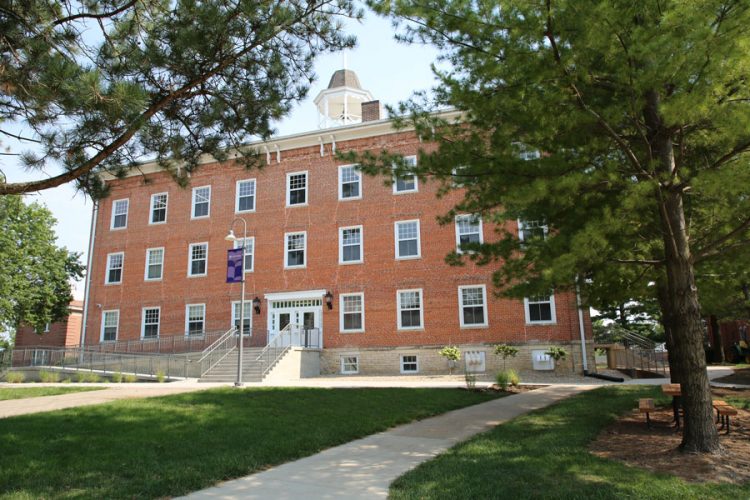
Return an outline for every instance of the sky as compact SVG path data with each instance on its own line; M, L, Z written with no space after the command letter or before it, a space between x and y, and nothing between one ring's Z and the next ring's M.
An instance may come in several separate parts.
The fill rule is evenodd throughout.
M434 80L430 66L437 58L437 51L432 47L421 45L406 45L396 42L393 37L394 31L389 21L367 12L361 22L347 22L347 31L357 37L357 47L346 51L346 67L356 72L363 88L368 91L383 104L394 104L407 99L416 91L432 88ZM58 236L58 244L71 250L82 254L82 262L87 263L92 201L82 193L76 192L71 184L27 195L27 201L37 201L47 206L59 222L55 229ZM290 114L276 125L277 135L288 135L317 129L318 115L312 99L326 87L332 74L344 66L344 56L339 53L321 56L314 65L318 80L314 82L306 99L296 105ZM20 166L4 164L2 168L9 182L37 179L42 174L25 172ZM83 300L84 284L82 280L74 284L73 291L74 299Z

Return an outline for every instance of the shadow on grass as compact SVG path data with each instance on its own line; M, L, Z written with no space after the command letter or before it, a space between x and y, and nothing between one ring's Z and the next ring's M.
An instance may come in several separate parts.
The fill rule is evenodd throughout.
M219 481L242 476L266 467L312 454L324 449L413 420L492 399L495 395L443 389L274 389L253 390L221 389L156 398L132 400L0 420L0 494L22 498L149 498L178 495L206 487Z
M550 407L515 419L454 448L436 459L425 463L396 480L391 486L390 496L395 499L518 498L559 498L563 499L600 498L749 498L750 484L740 486L724 484L690 484L671 476L655 474L594 456L585 448L602 429L624 412L635 407L639 397L654 397L662 403L667 402L656 388L630 386L601 388L572 398Z

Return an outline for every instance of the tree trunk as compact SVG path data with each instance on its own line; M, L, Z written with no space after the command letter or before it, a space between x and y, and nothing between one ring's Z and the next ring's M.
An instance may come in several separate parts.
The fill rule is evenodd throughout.
M712 360L714 362L725 363L725 355L723 347L723 341L721 333L721 328L718 319L716 315L710 315L709 319L712 333L712 341L714 348Z
M658 161L659 177L670 181L659 181L656 194L664 246L664 257L668 295L665 299L663 315L672 337L674 369L681 386L681 398L685 416L681 449L686 452L707 453L717 452L720 448L718 434L713 416L712 398L706 366L701 317L683 202L683 188L679 183L673 148L672 132L665 126L660 111L660 97L657 91L647 91L645 97L644 120L646 124L653 156Z
M672 323L668 315L670 310L669 303L669 293L668 286L666 282L666 275L657 280L657 297L660 305L661 313L661 321L665 334L665 342L667 351L668 361L670 368L670 378L672 383L680 383L680 379L676 367L678 363L675 357L675 352L673 347L674 341L671 329Z

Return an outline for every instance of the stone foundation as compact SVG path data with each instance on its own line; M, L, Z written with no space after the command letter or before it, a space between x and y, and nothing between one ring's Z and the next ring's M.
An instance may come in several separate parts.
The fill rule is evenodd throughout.
M443 346L404 346L400 347L322 349L320 360L320 369L322 375L342 374L342 356L356 356L358 363L357 375L394 375L407 374L436 375L449 374L450 369L448 361L438 354ZM553 373L562 375L581 374L583 370L580 343L560 342L547 344L514 344L519 351L516 357L507 359L505 365L509 369L513 369L522 374L534 372L532 351L546 351L549 347L556 346L564 348L568 353L568 357L552 370L539 371L538 373ZM497 372L503 369L503 358L494 354L494 345L490 344L457 345L461 351L461 360L456 363L453 373L465 373L467 368L481 378L493 378ZM417 356L417 371L402 372L401 356ZM586 345L589 370L594 370L594 351L593 342L588 341ZM482 366L479 353L484 353L484 362Z

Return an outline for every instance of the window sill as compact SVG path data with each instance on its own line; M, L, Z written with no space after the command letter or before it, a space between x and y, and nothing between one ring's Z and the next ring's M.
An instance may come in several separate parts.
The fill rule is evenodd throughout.
M309 206L308 202L303 204L295 204L291 205L287 204L286 207L287 208L305 207Z
M148 279L150 278L144 278L144 282L159 282L163 281L163 278L154 278Z
M530 322L526 321L526 326L553 326L557 325L557 321L548 321Z
M420 253L420 255L412 256L398 257L400 256L395 257L395 260L399 261L408 260L417 260L422 258Z
M122 280L121 282L105 282L105 286L120 285L122 284Z
M365 330L364 329L360 330L344 330L340 329L339 332L339 334L344 334L342 335L351 334L364 334L365 332Z
M200 278L207 277L207 273L203 273L205 274L197 274L193 275L189 274L186 276L189 278Z
M191 220L209 220L210 218L210 213L209 215L196 217L191 216Z
M362 260L358 260L360 261L347 261L345 262L339 261L339 265L355 265L362 264L365 262Z
M110 231L119 231L126 230L127 228L127 226L122 226L124 227L110 227Z
M163 221L159 222L149 222L149 226L163 225L167 223L167 221Z
M393 195L397 195L414 194L419 192L417 188L413 190L397 191L393 191Z
M239 211L241 210L235 210L235 214L244 214L255 213L256 211L255 207L254 209L250 210L245 210Z
M359 197L349 197L343 198L339 197L338 200L338 201L342 202L351 201L362 200L362 196L357 196Z
M489 327L489 325L485 323L486 324L478 324L464 325L460 325L460 329L485 329Z
M305 265L301 265L303 266L286 266L285 265L284 270L291 270L306 269L307 266Z
M419 331L425 331L424 327L398 327L397 330L398 331L412 332Z

